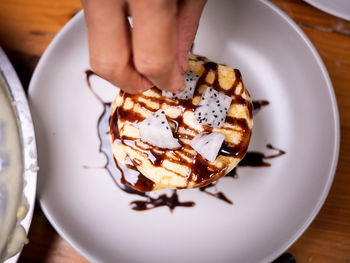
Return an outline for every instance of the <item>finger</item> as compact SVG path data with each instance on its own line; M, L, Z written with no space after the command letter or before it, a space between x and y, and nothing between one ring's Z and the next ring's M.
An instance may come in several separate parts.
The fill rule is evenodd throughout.
M177 2L172 0L129 0L130 12L133 19L132 44L134 59L134 63L137 70L144 75L155 85L160 89L178 92L184 89L185 85L176 61L176 14Z
M150 88L152 85L149 81L136 71L131 62L130 33L126 18L124 11L124 1L118 0L85 0L83 2L86 22L88 30L90 61L91 66L96 73L100 76L129 93L139 93Z
M200 17L206 2L206 0L180 0L178 3L177 26L177 63L184 73L188 68L188 53L195 38L196 33L198 28Z

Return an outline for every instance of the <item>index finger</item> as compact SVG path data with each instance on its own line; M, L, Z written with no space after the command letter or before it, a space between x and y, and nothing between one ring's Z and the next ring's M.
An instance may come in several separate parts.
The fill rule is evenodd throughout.
M124 1L120 0L83 0L86 24L88 28L88 33L90 60L91 67L98 75L120 88L129 93L139 93L150 88L152 85L149 81L136 71L132 63L131 57L130 38L130 31L126 19L124 7Z
M176 23L177 1L171 0L129 0L130 12L133 19L132 42L134 61L136 69L150 80L156 86L161 89L176 92L183 90L185 86L184 81L179 68L176 62Z

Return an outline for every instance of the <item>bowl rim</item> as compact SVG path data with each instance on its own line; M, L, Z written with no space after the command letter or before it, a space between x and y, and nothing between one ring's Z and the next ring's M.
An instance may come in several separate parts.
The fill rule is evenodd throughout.
M34 210L36 193L37 175L37 149L33 123L27 98L21 83L13 67L2 48L0 46L0 72L6 82L11 102L14 106L14 109L18 125L18 129L22 151L22 163L23 167L22 172L22 179L23 189L21 203L28 207L28 211L24 218L15 222L11 233L16 225L22 225L28 234ZM13 263L17 261L21 253L21 251L14 256L6 260L5 263Z

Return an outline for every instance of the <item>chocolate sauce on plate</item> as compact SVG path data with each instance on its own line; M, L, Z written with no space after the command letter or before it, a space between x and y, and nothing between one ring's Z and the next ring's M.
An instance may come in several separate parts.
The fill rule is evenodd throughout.
M266 146L268 149L275 150L276 154L271 155L267 155L263 153L259 152L252 151L247 153L243 159L241 161L238 166L241 167L248 166L252 167L256 167L271 166L271 164L266 162L265 160L275 158L285 154L285 151L282 150L272 146L271 144L267 144Z
M200 188L199 189L200 191L205 193L209 195L219 199L227 203L232 205L234 203L226 197L224 193L220 191L218 192L211 192L206 189L208 189L214 187L217 183L219 181L215 181L207 185Z
M139 211L147 210L162 206L166 206L169 207L170 211L172 211L177 207L192 207L196 204L195 203L191 201L181 202L179 201L177 192L178 191L174 190L171 196L168 197L166 194L162 194L156 198L149 197L148 195L146 200L136 200L131 202L130 204L132 209Z
M269 101L265 100L257 100L253 101L253 111L254 109L253 113L255 114L263 107L269 105Z

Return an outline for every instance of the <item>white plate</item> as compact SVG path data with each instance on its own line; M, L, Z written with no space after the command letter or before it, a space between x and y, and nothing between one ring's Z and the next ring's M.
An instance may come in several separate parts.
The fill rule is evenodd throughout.
M32 218L35 203L37 176L37 156L36 143L32 119L27 99L20 81L13 67L2 49L0 47L0 73L6 82L8 91L11 98L11 102L14 106L15 113L18 124L18 133L21 145L22 165L23 167L21 184L23 184L21 192L21 198L18 205L25 205L29 210L22 220L17 220L16 215L17 207L12 215L12 224L10 233L13 233L15 227L21 225L22 225L27 233L28 233ZM17 254L5 261L5 263L16 263L20 255L21 249ZM3 252L0 247L0 261L6 253L6 248ZM12 210L11 206L7 203L7 212ZM10 198L15 200L15 193L11 193ZM10 235L7 238L7 246L10 239ZM8 213L9 218L11 220L11 215ZM19 239L18 242L23 241Z
M325 12L344 19L349 20L350 20L350 1L348 0L304 0L304 1Z
M339 145L339 122L336 101L327 72L315 49L303 33L285 14L268 2L244 1L209 1L205 9L195 44L195 52L240 69L248 89L254 99L267 99L272 103L257 115L250 149L266 152L266 142L288 151L286 155L271 161L272 166L265 168L239 168L239 179L223 178L217 186L235 203L231 205L196 190L185 190L178 193L181 201L193 200L197 204L192 208L177 207L172 214L166 206L140 213L130 209L129 202L139 198L125 193L117 187L104 167L106 160L105 155L99 152L100 143L97 132L96 123L104 108L87 87L84 72L88 67L88 51L86 29L82 12L73 18L57 36L43 56L33 76L29 91L39 146L39 196L43 210L57 231L85 257L92 262L268 262L277 257L300 236L314 218L324 202L331 185L337 162ZM116 91L103 81L94 77L93 86L106 101Z

